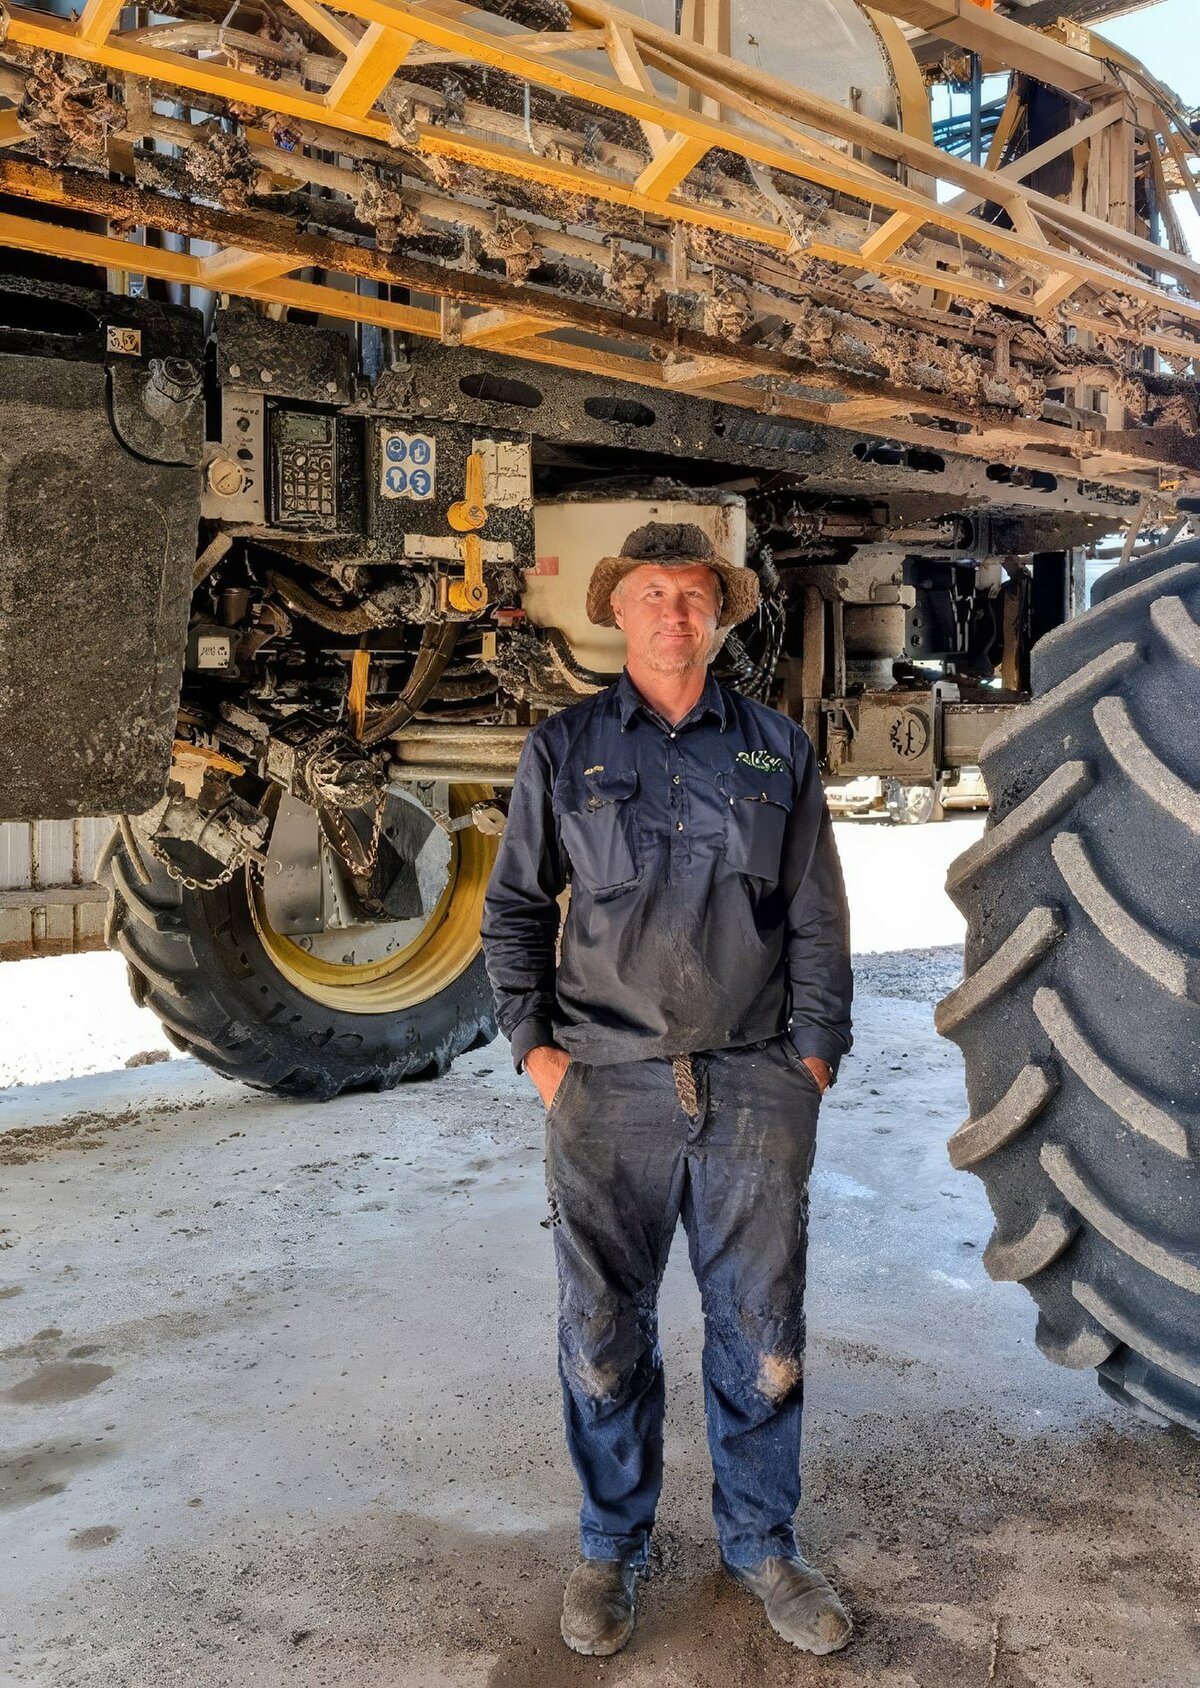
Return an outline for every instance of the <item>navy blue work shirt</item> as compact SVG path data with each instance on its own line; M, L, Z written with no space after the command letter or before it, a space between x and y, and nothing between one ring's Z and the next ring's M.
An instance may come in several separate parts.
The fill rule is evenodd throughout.
M720 685L710 672L698 704L674 727L649 708L628 677L533 727L522 748L506 827L487 891L482 931L488 975L518 1070L531 1048L553 1043L592 1066L735 1047L790 1032L799 1055L821 1057L835 1071L851 1043L852 980L844 887L814 750L805 732L785 715ZM569 882L571 894L558 957L561 894Z

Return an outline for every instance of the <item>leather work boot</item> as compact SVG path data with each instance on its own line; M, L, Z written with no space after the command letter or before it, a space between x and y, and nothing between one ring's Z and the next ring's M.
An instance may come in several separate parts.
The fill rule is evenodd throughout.
M564 1596L561 1624L562 1637L567 1646L579 1654L597 1656L616 1654L632 1637L635 1623L637 1567L629 1560L583 1560L578 1564L568 1580Z
M751 1568L725 1566L732 1576L762 1601L772 1628L785 1640L797 1648L816 1654L826 1654L844 1648L853 1634L853 1625L836 1592L821 1572L803 1560L772 1557Z

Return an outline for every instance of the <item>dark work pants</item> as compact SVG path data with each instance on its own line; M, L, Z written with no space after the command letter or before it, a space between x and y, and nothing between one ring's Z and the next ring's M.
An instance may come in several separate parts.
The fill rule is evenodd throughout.
M677 1222L682 1216L704 1312L703 1374L707 1425L714 1477L713 1504L721 1554L730 1565L751 1566L771 1556L796 1557L792 1518L799 1500L808 1192L819 1103L818 1086L785 1036L767 1043L692 1058L699 1077L699 1117L691 1121L680 1106L669 1061L660 1059L600 1067L571 1063L547 1115L547 1176L559 1284L559 1357L569 1452L582 1485L581 1544L584 1557L645 1559L662 1480L664 1383L657 1329L657 1296Z

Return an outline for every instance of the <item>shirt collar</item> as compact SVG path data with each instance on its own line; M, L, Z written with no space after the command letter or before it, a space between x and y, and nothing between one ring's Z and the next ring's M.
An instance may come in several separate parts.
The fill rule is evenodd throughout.
M727 719L724 695L710 667L707 672L705 685L697 704L678 725L677 729L701 720L708 713L715 714L721 731L725 730ZM622 730L627 728L631 718L638 709L653 714L631 679L628 670L624 670L616 685L615 692Z

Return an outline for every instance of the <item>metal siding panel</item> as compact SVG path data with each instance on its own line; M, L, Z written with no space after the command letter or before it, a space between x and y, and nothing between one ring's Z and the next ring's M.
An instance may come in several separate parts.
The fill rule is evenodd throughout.
M70 820L36 822L38 876L37 883L41 886L58 886L76 883L74 868L74 828Z
M34 903L24 907L0 908L0 960L16 960L39 954L83 953L103 948L107 893L95 883L96 863L112 832L112 819L88 817L77 821L0 822L0 893L16 891L61 891L75 886L91 893L84 902Z
M0 824L0 889L20 889L31 885L31 828L28 822L11 822Z
M87 817L75 822L80 834L80 849L79 858L81 865L82 882L89 883L95 881L97 860L108 842L114 829L114 823L110 817L98 818Z

